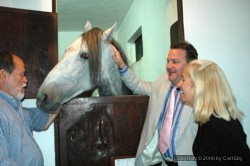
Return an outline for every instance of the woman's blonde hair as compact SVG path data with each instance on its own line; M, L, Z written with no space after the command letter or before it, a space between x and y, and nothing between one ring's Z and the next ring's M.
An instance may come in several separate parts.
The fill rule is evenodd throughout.
M199 123L204 124L209 121L211 115L224 119L228 121L232 118L233 119L237 119L241 120L244 116L243 112L241 112L237 106L236 101L233 94L229 84L224 73L220 67L215 63L211 61L205 60L194 60L188 64L187 69L191 78L193 81L195 89L195 97L194 102L195 120Z

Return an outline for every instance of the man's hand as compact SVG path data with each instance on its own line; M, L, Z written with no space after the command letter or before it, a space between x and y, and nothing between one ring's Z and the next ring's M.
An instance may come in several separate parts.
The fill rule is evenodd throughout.
M112 56L114 60L121 70L122 69L125 67L126 67L126 65L123 60L121 56L119 51L112 45L111 45L113 49L114 54Z

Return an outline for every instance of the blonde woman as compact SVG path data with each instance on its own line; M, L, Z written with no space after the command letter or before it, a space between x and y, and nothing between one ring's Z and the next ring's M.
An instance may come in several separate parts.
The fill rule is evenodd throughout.
M189 63L183 72L183 77L178 86L181 91L181 100L194 109L195 120L199 125L197 134L193 144L193 150L198 166L207 165L211 166L214 165L250 165L250 151L246 141L246 135L240 122L243 117L243 113L238 108L230 86L223 72L219 66L213 62L206 60L196 60Z

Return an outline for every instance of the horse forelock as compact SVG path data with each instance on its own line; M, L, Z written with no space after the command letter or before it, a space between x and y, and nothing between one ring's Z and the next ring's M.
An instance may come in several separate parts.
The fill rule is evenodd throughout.
M94 28L89 31L82 34L82 41L85 41L88 49L87 55L88 53L89 69L90 75L92 84L97 84L98 79L100 71L101 59L101 55L100 57L101 51L101 44L100 39L101 41L101 35L103 31L99 28ZM83 43L85 42L81 42Z
M96 86L99 86L98 80L101 73L101 36L103 32L100 28L93 28L93 29L89 31L82 34L82 44L86 44L88 51L89 71L92 84ZM111 38L110 37L109 42L116 47L119 51L125 63L128 66L127 56L126 55L119 43L113 38ZM124 92L128 90L127 89L123 82L122 85Z

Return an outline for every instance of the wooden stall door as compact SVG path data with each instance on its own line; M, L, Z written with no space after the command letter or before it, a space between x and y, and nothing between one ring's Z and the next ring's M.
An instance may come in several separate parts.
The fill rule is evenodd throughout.
M142 129L146 115L148 104L148 97L133 95L131 96L107 97L100 97L78 98L74 99L68 103L63 105L60 115L58 117L58 122L55 123L56 143L56 166L111 166L111 157L128 156L135 156L138 146Z
M48 73L58 61L58 40L57 17L57 13L44 12L10 8L4 7L0 7L0 50L6 50L10 51L19 56L23 59L26 66L26 75L28 79L28 84L25 97L28 98L35 98L37 91L39 87L42 83Z

